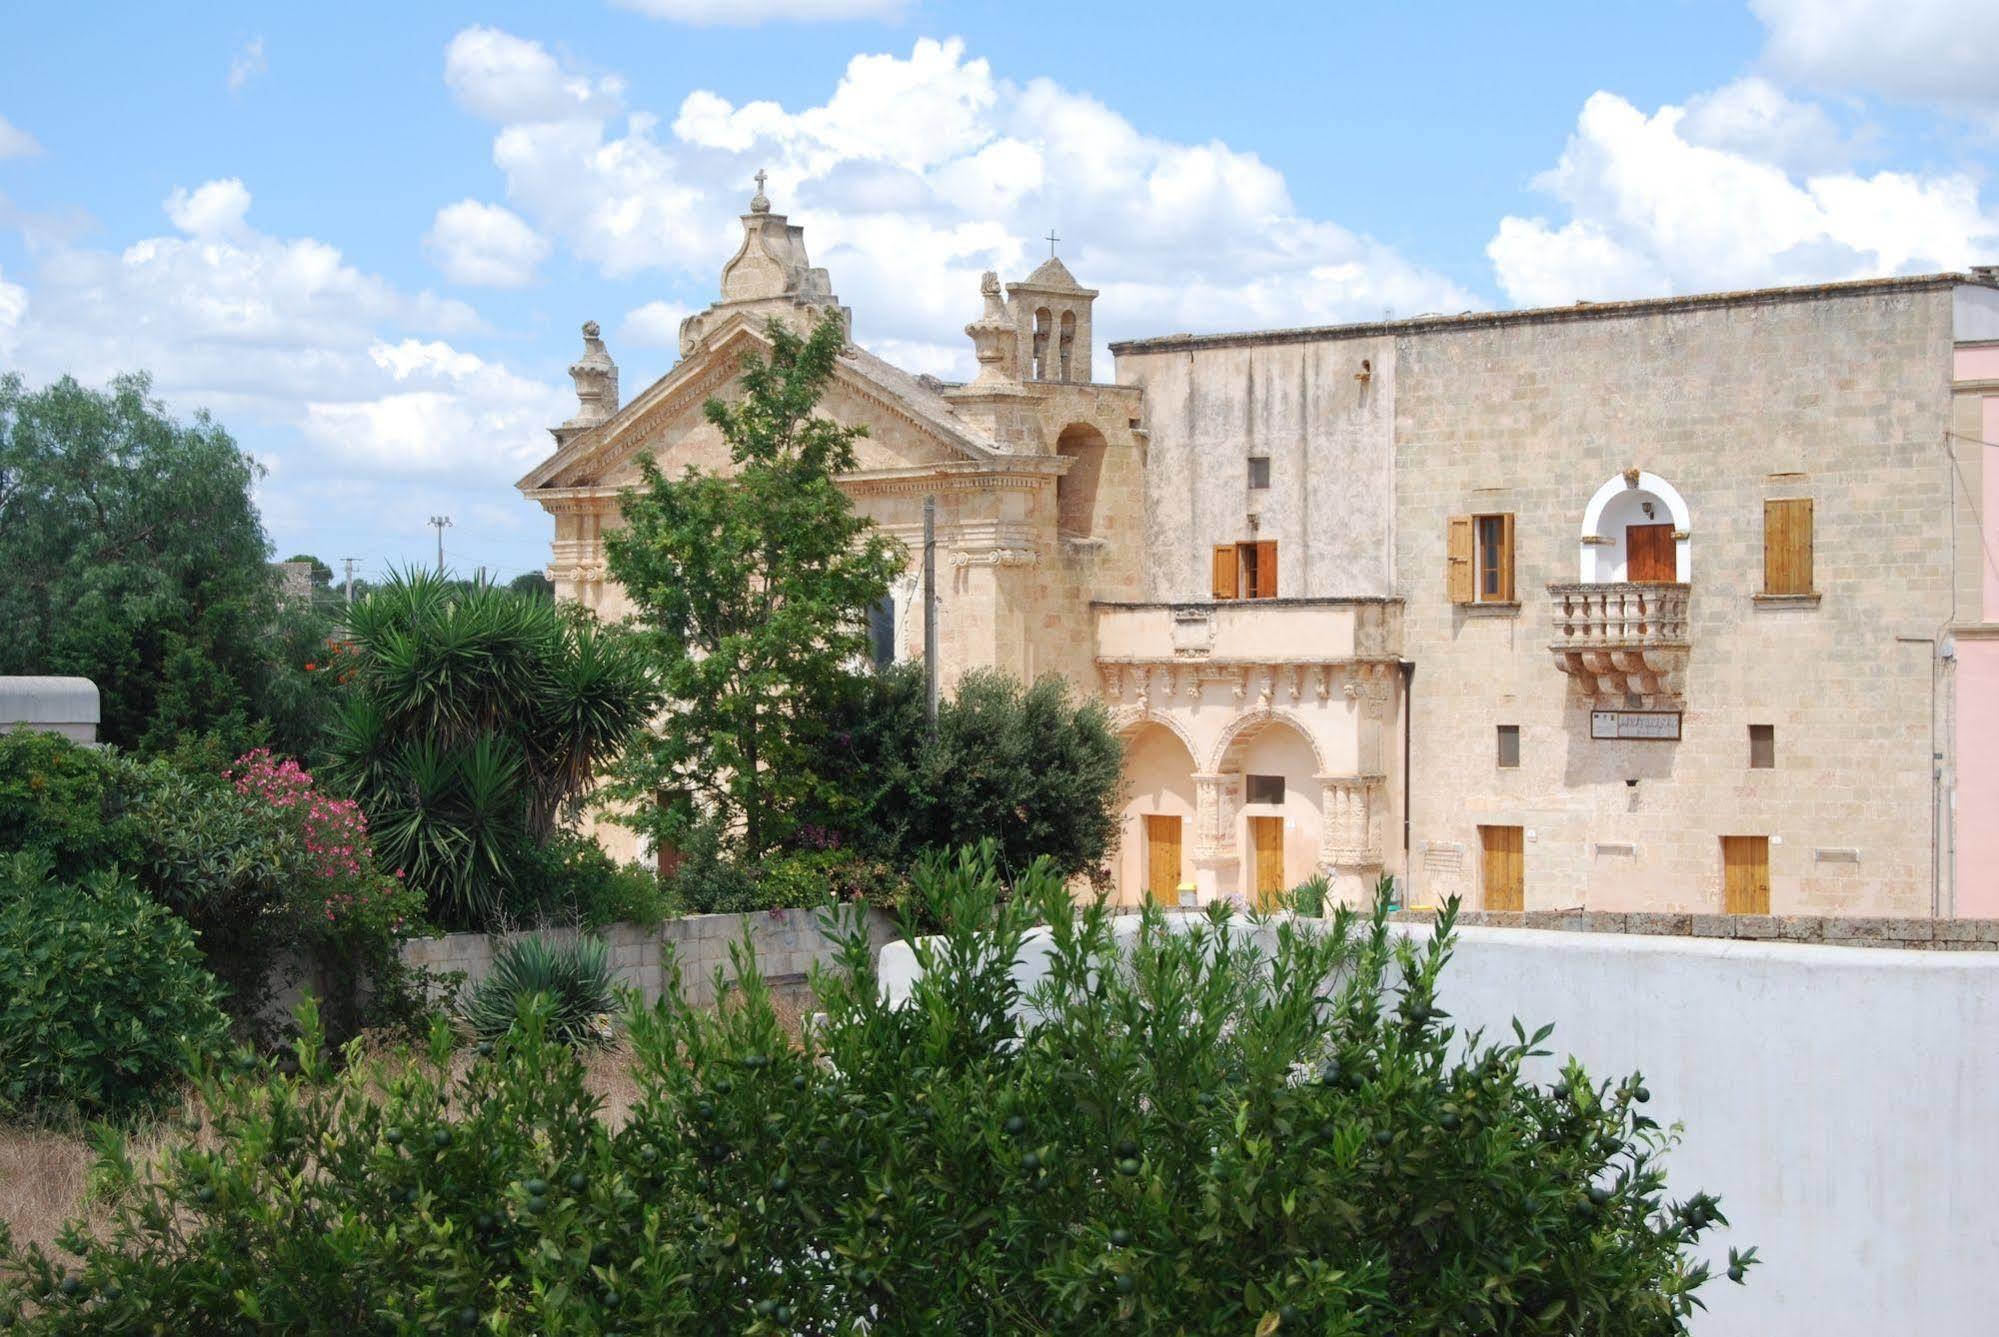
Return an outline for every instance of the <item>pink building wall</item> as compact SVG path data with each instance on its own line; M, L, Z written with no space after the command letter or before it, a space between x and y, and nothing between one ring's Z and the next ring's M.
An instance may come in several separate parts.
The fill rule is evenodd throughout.
M1999 918L1999 637L1959 634L1957 639L1955 755L1957 759L1956 816L1956 915L1971 918ZM1990 509L1986 510L1988 543L1994 539Z

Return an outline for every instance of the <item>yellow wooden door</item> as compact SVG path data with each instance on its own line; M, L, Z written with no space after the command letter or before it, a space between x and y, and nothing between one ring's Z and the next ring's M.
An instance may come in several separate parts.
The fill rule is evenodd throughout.
M1731 914L1751 914L1766 915L1770 912L1769 838L1765 836L1723 836L1721 840L1724 865L1725 912Z
M1147 884L1149 893L1156 902L1165 905L1178 905L1182 863L1182 818L1178 816L1150 814L1144 817L1147 855Z
M1252 860L1255 903L1258 909L1272 909L1285 890L1284 875L1284 818L1275 816L1253 816L1248 818Z
M1490 911L1518 911L1524 909L1524 829L1517 826L1480 826L1483 857L1483 909Z

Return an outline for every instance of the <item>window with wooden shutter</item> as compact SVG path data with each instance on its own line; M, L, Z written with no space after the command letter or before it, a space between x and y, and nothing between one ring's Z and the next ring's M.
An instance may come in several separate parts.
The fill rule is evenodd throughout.
M1772 595L1805 595L1813 593L1813 502L1811 498L1766 499L1764 544L1765 566L1764 593Z
M1253 598L1276 598L1278 592L1277 544L1274 540L1255 542L1255 577Z
M1451 517L1449 522L1447 556L1447 585L1450 601L1455 604L1468 604L1476 601L1476 588L1474 576L1474 537L1472 516Z
M1233 545L1218 545L1213 549L1212 564L1212 598L1219 600L1237 598L1237 548Z

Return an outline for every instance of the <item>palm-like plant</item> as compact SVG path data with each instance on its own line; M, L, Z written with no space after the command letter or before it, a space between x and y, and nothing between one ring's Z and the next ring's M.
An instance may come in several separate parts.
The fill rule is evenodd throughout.
M480 1038L491 1040L505 1034L518 1018L523 1000L532 994L544 997L546 1034L552 1039L581 1048L607 1044L612 1036L611 1016L616 1005L606 946L601 940L586 938L562 945L535 937L515 940L500 951L489 974L474 987L465 1006L464 1021Z
M594 769L650 717L657 699L645 662L623 639L598 626L587 612L484 583L458 583L428 571L400 572L350 611L348 623L360 669L336 723L331 778L355 794L370 817L378 851L428 895L434 916L447 926L487 927L508 915L524 842L543 843L588 790Z

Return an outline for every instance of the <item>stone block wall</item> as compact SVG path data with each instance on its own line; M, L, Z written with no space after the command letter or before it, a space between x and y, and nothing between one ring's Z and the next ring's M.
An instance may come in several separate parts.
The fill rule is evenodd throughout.
M1604 912L1573 908L1517 912L1461 910L1456 923L1465 928L1524 928L1576 933L1613 933L1652 936L1963 952L1999 952L1999 919L1940 919L1903 917L1781 915L1736 915L1659 912ZM1434 909L1397 911L1389 917L1396 922L1430 924L1437 918Z
M815 964L834 965L838 945L821 931L818 910L787 909L738 915L714 914L685 916L651 927L618 923L593 933L607 943L614 980L637 991L650 1003L663 995L669 962L678 966L686 1000L704 1006L717 1001L716 973L721 970L725 989L736 976L729 948L748 939L760 974L773 983L801 982ZM571 927L493 935L462 933L412 940L402 949L406 963L440 972L464 972L468 988L489 974L498 953L512 939L538 936L554 941L575 941L583 932ZM873 907L862 907L873 952L898 935L891 917Z

